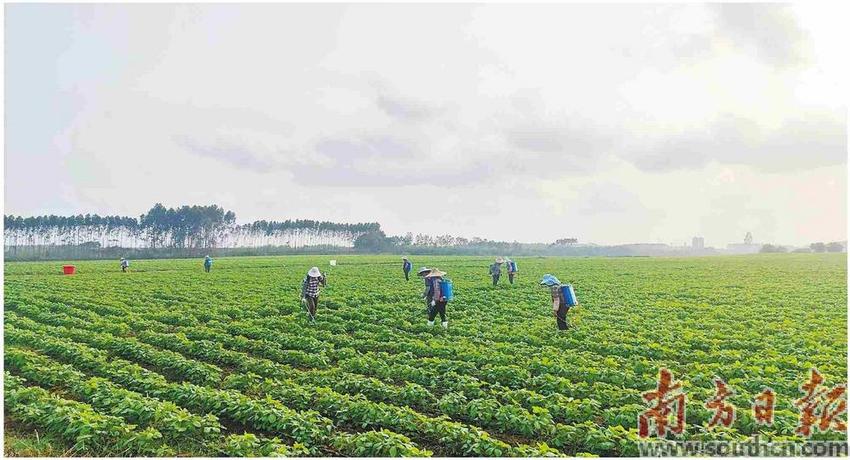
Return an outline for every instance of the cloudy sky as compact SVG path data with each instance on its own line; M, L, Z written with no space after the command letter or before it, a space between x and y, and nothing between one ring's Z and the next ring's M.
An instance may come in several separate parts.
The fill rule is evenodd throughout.
M157 201L169 206L216 203L237 213L237 220L307 218L349 222L378 220L389 234L420 232L524 241L549 241L568 236L599 243L650 242L681 243L701 234L714 247L741 241L748 230L757 241L793 244L846 239L847 137L846 14L823 2L820 7L763 4L593 5L359 5L355 4L131 5L10 4L5 6L5 207L6 214L87 213L139 215Z

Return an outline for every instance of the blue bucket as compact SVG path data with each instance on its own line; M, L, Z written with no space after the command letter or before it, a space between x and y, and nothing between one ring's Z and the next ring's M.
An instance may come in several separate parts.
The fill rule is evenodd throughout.
M565 284L561 288L565 300L568 306L573 306L577 305L577 298L574 291L573 286L569 284Z
M451 280L444 279L440 281L440 289L443 296L449 301L453 299L453 288Z

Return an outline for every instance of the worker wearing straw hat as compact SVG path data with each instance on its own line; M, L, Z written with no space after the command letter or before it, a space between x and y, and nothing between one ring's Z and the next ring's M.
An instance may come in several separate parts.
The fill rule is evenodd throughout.
M315 321L315 317L318 304L318 299L320 290L320 286L326 286L326 279L321 273L318 267L312 267L308 272L306 276L302 282L301 301L306 307L307 313L311 322Z
M210 272L213 260L209 255L206 255L205 259L204 260L204 266L205 272Z
M506 267L508 274L509 283L512 285L514 283L514 279L516 272L516 265L511 259L507 258L505 260Z
M558 329L561 331L567 330L570 326L567 317L569 307L564 296L561 283L556 277L550 274L545 274L541 280L539 285L547 287L550 289L551 297L553 302L552 307L553 315L555 316Z
M412 264L410 260L406 257L402 257L403 263L403 271L406 281L409 281L409 274L412 269Z
M128 259L122 257L120 260L120 264L122 272L126 272L126 271L129 267L130 263Z
M489 272L492 277L493 286L497 286L500 277L501 271L501 264L504 263L504 259L502 257L498 257L495 261L490 267Z
M447 328L448 322L447 320L446 309L447 300L441 291L440 283L443 277L446 273L442 272L438 269L434 268L426 276L426 282L427 288L425 292L425 296L429 306L428 313L428 326L433 326L435 318L439 313L441 320L441 324L443 328Z

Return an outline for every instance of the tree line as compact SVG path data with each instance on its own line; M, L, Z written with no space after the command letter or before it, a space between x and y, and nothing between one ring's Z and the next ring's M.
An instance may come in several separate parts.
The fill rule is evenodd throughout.
M795 249L790 252L801 253L826 253L824 252L834 253L845 252L845 243L835 241L827 243L821 242L813 243L807 248L801 248ZM764 244L760 249L760 253L782 253L789 252L789 248L780 245Z
M244 224L236 224L236 214L217 205L169 207L157 203L147 212L136 218L124 216L102 216L95 214L68 216L51 215L28 217L5 215L4 245L6 256L14 258L24 252L27 258L48 258L59 253L74 257L90 257L102 253L113 253L116 249L144 250L148 253L191 254L210 249L281 247L296 249L308 247L329 247L352 248L357 237L365 233L381 231L379 223L360 223L352 224L302 219L278 221L260 220Z

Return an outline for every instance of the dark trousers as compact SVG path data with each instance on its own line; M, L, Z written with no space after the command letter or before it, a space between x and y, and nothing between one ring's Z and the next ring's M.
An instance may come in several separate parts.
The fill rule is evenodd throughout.
M318 301L318 296L316 297L312 297L308 295L306 298L307 307L309 314L313 317L315 317L317 309Z
M500 274L493 274L492 276L493 282L493 286L496 286L499 280L500 276Z
M121 266L122 272L126 272L127 267L126 266L122 266L122 268Z
M446 322L446 309L447 301L437 301L434 306L430 306L429 310L428 321L434 321L434 320L438 313L442 322Z
M211 268L211 265L205 265L204 268L206 272L210 272Z
M404 273L405 279L409 281L409 272L408 270L404 270Z
M569 308L566 304L561 304L555 315L556 317L557 326L559 330L565 330L569 328L569 322L567 316L568 310L569 312Z
M514 273L509 273L508 275L510 284L513 284L514 280Z

